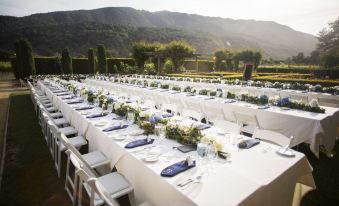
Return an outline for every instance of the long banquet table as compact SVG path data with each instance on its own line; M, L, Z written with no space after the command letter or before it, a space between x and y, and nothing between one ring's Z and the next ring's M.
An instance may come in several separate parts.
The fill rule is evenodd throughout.
M102 128L95 126L95 122L105 119L112 121L112 115L92 121L73 108L82 104L71 105L52 92L47 86L39 82L41 88L66 117L70 119L73 126L86 136L89 143L89 151L100 150L111 160L110 167L116 166L117 170L125 176L135 189L130 197L132 205L136 205L146 200L154 205L160 206L175 205L179 206L194 205L237 205L266 206L275 205L280 206L292 205L296 184L301 184L311 188L315 188L311 167L303 153L295 152L295 158L287 158L276 154L277 147L271 144L263 142L249 150L240 150L233 148L231 152L231 161L217 160L207 166L213 166L214 170L203 176L202 182L195 184L184 190L180 189L176 185L190 176L198 174L204 166L198 166L171 178L160 177L160 173L163 168L184 159L189 155L198 160L196 152L192 152L185 154L171 148L179 145L176 141L166 139L159 143L155 143L162 154L158 162L152 163L147 163L142 160L144 148L127 149L123 146L133 138L129 135L137 128L134 124L123 130L114 132L119 135L127 135L127 140L121 141L114 140L108 133L102 132ZM213 134L217 128L206 129L205 134ZM50 84L58 85L49 80ZM101 111L98 107L94 111Z
M311 150L318 158L320 145L324 145L327 151L331 152L334 147L337 134L337 128L339 124L339 108L325 107L325 113L316 113L298 110L284 110L278 107L271 107L267 109L258 109L258 106L242 102L237 102L229 104L224 103L225 99L219 98L205 100L206 96L202 96L198 95L194 97L187 96L185 92L173 94L173 90L165 92L160 89L155 90L150 88L144 88L133 85L123 84L100 80L86 79L85 83L92 86L97 86L111 92L116 93L120 92L125 94L141 96L147 99L151 99L160 105L164 103L173 103L179 105L179 108L188 108L193 109L215 119L225 119L231 121L235 121L234 112L240 111L244 113L256 115L261 128L276 131L288 136L294 136L292 147L304 142L311 144L310 145Z

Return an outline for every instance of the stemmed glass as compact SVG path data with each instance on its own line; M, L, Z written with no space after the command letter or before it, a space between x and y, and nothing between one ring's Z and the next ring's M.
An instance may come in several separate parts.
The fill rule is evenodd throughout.
M159 140L159 142L162 142L165 138L166 134L165 127L163 124L156 124L154 130L155 128L155 134Z
M107 111L110 113L114 112L113 111L113 103L108 103L107 106Z
M135 115L133 112L128 112L127 115L127 120L129 124L130 125L134 123Z
M213 161L216 160L217 156L217 150L214 144L209 144L207 148L207 156L209 160L209 166L210 164L209 170L210 168L212 172L213 172L215 168L214 167Z
M95 98L94 101L94 106L97 107L99 106L99 98Z

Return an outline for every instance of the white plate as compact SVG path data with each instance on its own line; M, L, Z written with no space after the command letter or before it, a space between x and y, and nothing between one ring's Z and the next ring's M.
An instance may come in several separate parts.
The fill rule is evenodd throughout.
M80 114L85 115L89 115L91 113L88 111L83 111L81 112L80 113Z
M138 136L143 134L145 132L142 130L137 130L130 132L129 135L134 136Z
M110 122L106 121L101 121L94 124L94 125L98 127L101 127L106 125Z
M155 162L159 160L159 154L148 154L150 155L147 155L142 159L146 162Z
M281 148L278 150L277 149L277 154L288 157L294 157L295 155L293 151L289 149Z
M126 136L124 135L120 135L112 137L115 139L113 140L121 141L126 139Z

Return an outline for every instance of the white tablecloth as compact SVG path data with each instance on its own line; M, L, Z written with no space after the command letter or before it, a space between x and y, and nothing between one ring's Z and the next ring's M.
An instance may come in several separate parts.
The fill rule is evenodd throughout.
M288 158L280 156L275 153L276 147L270 144L263 142L256 146L248 150L232 150L231 163L223 160L218 161L213 164L214 170L204 175L202 182L198 184L194 184L186 190L182 190L175 185L193 174L201 173L198 170L201 166L196 167L171 178L165 178L160 176L161 170L171 164L184 159L187 155L191 155L197 159L196 152L184 154L172 149L172 146L178 146L177 142L165 139L161 144L162 155L159 161L155 163L145 163L142 159L142 152L132 152L140 150L140 148L127 150L123 147L132 137L128 136L127 141L116 141L100 130L103 128L96 127L93 123L99 120L90 120L82 115L75 115L80 112L74 110L72 106L62 101L60 97L51 94L53 98L59 99L61 108L69 107L63 111L72 111L73 126L80 128L87 126L83 131L88 139L90 151L99 150L105 154L111 161L111 168L115 165L120 173L121 173L130 181L134 188L134 192L131 197L132 205L136 205L144 201L147 201L154 205L165 206L176 205L180 206L193 205L240 205L263 206L280 205L282 206L291 205L294 191L296 183L301 183L309 186L315 188L312 173L312 169L305 156L301 153L295 152L296 156L293 158ZM126 133L127 134L134 130L136 126L130 126L128 129L119 131L120 134ZM208 134L214 132L215 128L204 131ZM107 116L101 119L111 119L111 117ZM48 89L44 88L47 93L51 92ZM267 151L268 146L273 149Z
M125 93L131 95L137 95L145 98L154 100L159 105L166 103L173 103L179 105L180 109L187 108L192 109L200 112L204 114L208 117L218 119L222 118L231 121L235 121L234 112L238 111L243 113L254 114L256 115L260 126L262 128L279 132L287 136L293 136L294 138L291 146L295 146L303 142L309 143L311 151L319 158L319 146L323 144L330 153L334 148L336 136L336 130L339 124L339 108L325 107L326 111L324 114L320 113L316 113L298 110L283 110L277 107L272 107L263 110L254 105L246 104L248 103L238 102L230 104L225 104L223 98L217 98L213 100L205 100L206 96L187 97L185 93L175 94L169 94L174 91L164 92L160 92L159 89L155 90L128 85L109 82L105 81L86 79L86 83L90 85L102 87L108 90L112 93Z

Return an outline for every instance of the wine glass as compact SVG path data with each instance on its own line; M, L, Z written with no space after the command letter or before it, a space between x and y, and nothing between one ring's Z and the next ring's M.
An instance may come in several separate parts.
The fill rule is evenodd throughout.
M94 106L97 107L99 106L99 98L94 98Z
M210 168L213 173L214 169L214 165L213 162L217 157L217 150L214 144L209 144L207 148L207 156L209 160L209 166L210 164L209 170Z
M111 113L113 110L113 103L108 103L107 106L107 111Z

